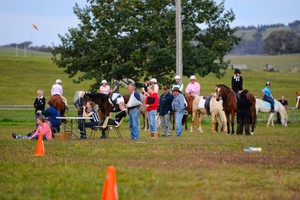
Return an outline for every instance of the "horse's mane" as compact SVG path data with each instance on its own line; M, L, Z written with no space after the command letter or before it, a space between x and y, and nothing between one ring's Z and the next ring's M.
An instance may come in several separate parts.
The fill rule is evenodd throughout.
M108 94L98 93L86 93L85 96L87 96L91 98L92 99L96 98L99 99L105 98L109 96Z
M229 87L224 84L218 84L217 87L223 87L228 90L231 90Z

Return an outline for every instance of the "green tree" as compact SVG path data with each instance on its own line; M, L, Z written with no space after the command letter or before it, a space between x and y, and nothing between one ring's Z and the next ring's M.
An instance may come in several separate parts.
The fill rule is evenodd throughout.
M274 31L264 40L263 51L268 54L272 55L281 54L286 54L295 53L299 52L299 46L300 42L299 38L295 32L289 31Z
M175 11L175 0L87 0L88 6L81 8L76 4L74 8L74 12L80 20L78 27L69 29L67 34L59 36L61 43L53 48L53 61L60 67L65 68L65 72L76 82L92 79L96 81L92 88L96 89L103 78L109 78L113 72L120 78L127 77L138 82L143 76L149 76L157 78L160 83L165 84L171 81L175 73L176 54ZM238 43L239 38L234 35L235 29L230 28L230 23L235 19L232 10L225 11L224 2L217 4L211 0L182 0L183 46L183 74L187 76L198 73L203 76L212 72L218 77L223 76L229 63L223 60L224 56L232 49L233 45ZM206 25L207 29L203 31L199 25Z

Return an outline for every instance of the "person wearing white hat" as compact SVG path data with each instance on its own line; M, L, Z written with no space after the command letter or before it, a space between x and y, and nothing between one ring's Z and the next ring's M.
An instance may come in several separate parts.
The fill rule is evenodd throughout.
M196 83L196 77L195 75L191 75L190 78L190 83L187 85L185 93L186 92L187 94L194 95L200 95L200 85L197 81Z
M105 94L109 94L110 92L110 86L108 85L106 80L102 80L101 85L99 89L99 93Z
M153 84L154 89L154 93L157 93L157 95L159 91L159 87L157 83L157 79L155 78L153 78L149 81L152 86Z
M66 108L68 104L67 105L67 100L63 95L63 88L61 84L63 82L59 79L58 78L53 86L52 85L51 92L52 97L53 95L57 95L61 96L62 99L65 104Z
M182 93L184 85L181 80L181 77L178 75L177 75L174 77L175 81L175 82L172 86L172 90L174 87L178 87L180 92L181 93Z

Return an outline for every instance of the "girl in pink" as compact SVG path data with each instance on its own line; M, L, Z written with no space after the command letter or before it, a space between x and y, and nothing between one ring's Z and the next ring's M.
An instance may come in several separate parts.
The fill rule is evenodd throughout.
M33 132L25 136L21 135L17 135L16 133L12 133L12 137L16 139L30 139L28 140L34 139L38 139L38 135L41 134L43 135L43 140L51 140L52 138L52 132L50 126L52 126L47 123L49 122L46 122L44 116L39 116L36 121L38 125L38 126L35 132Z
M110 92L110 86L108 85L106 80L104 80L100 83L103 85L100 86L99 93L105 94L109 94Z
M51 140L52 138L52 134L50 126L46 121L45 123L45 118L42 116L41 116L37 118L37 122L38 126L34 134L33 134L29 137L27 138L31 140L32 139L38 139L38 135L41 134L43 135L43 140Z

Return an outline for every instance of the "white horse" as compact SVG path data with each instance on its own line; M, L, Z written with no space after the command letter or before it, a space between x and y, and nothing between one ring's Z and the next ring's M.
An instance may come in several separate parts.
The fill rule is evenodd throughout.
M279 113L281 117L281 122L282 126L287 127L288 116L286 110L282 104L278 101L274 99L274 111ZM269 113L271 109L271 107L270 103L266 102L261 99L256 98L256 113L260 112L265 113ZM274 119L275 113L273 112L274 113L270 113L267 124L267 128L268 126L269 128L270 122L273 127L274 127Z
M218 121L221 125L221 131L228 133L227 132L227 122L225 113L223 109L222 103L217 101L215 97L211 94L211 99L209 103L209 105L212 121L212 131L217 133L217 129ZM203 116L207 114L204 105L207 100L202 98L204 97L202 96L195 96L195 98L193 101L193 106L192 121L190 129L190 132L193 132L193 126L196 113L198 114L198 129L201 133L203 132L202 127L202 122Z

